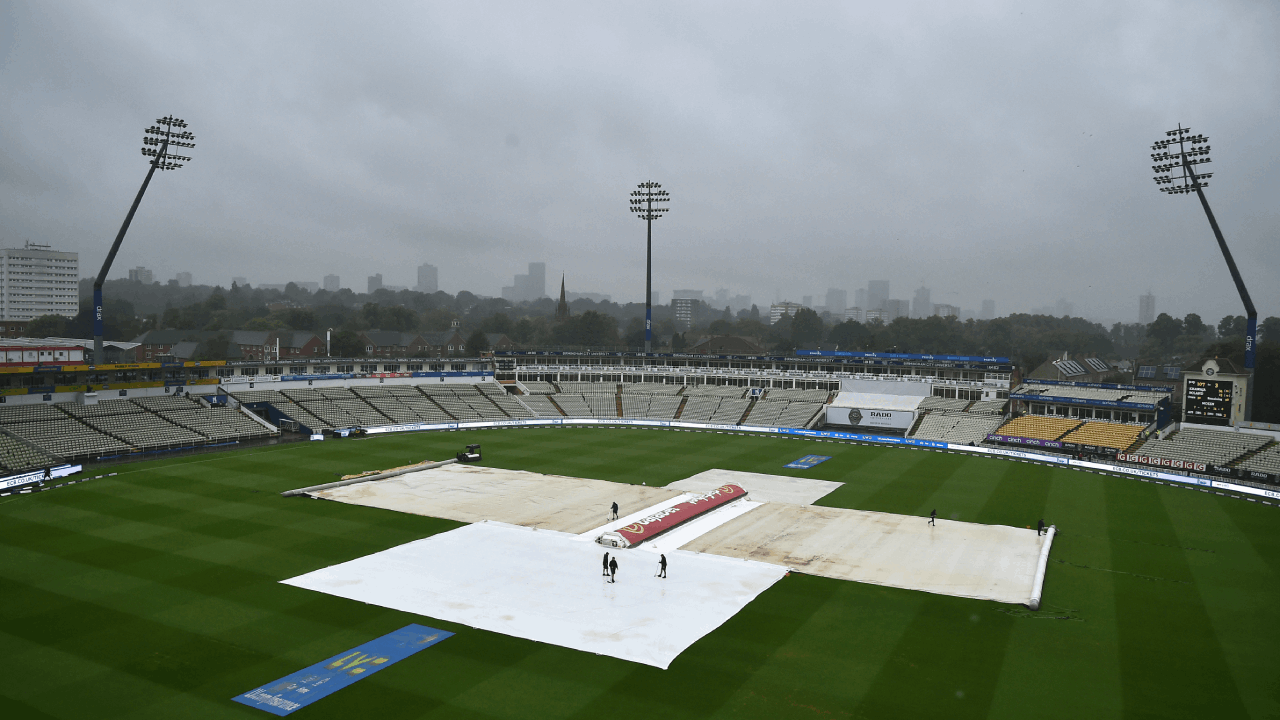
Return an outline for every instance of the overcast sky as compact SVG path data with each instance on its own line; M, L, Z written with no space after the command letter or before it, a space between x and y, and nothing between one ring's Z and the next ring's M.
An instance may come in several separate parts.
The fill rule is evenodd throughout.
M198 283L317 281L330 272L359 292L375 271L389 284L413 285L421 262L439 266L441 289L495 295L532 261L546 261L549 287L564 271L570 290L608 293L620 301L644 299L644 223L628 213L628 192L650 178L672 193L671 213L654 224L654 283L665 302L676 287L749 293L758 304L846 289L887 278L894 297L908 299L920 284L933 288L933 300L975 309L991 297L1001 315L1069 300L1091 319L1136 321L1138 294L1151 287L1161 312L1198 312L1213 321L1242 307L1195 196L1165 196L1153 184L1149 145L1179 123L1211 136L1214 178L1206 192L1262 316L1280 315L1280 51L1280 5L1273 2L851 3L340 3L11 3L0 1L0 245L40 242L80 253L82 276L95 275L148 168L139 150L144 128L166 113L185 118L197 137L192 162L177 172L156 173L110 275L144 264L163 281L186 269Z

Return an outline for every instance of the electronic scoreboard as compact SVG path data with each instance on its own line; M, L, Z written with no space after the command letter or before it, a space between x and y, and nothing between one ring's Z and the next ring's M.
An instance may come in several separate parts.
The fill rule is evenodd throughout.
M1188 378L1186 382L1184 409L1185 421L1213 425L1230 425L1234 382L1227 380L1206 380Z

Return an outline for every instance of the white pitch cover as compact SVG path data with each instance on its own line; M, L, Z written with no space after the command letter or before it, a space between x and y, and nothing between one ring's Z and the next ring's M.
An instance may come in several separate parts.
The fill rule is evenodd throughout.
M740 609L786 574L786 568L776 565L668 549L668 579L655 578L658 558L653 553L619 550L617 583L607 583L602 575L603 548L569 534L482 521L281 582L293 586L508 635L623 659L665 669L684 650L737 613Z

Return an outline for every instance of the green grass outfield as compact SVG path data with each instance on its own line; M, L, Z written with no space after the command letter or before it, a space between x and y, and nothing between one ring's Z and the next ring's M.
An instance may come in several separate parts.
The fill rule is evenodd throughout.
M1280 508L1189 490L1029 464L939 452L714 433L618 428L556 428L410 434L279 446L119 466L119 475L38 494L0 499L0 696L0 718L267 718L269 714L233 703L229 698L415 621L453 631L458 635L294 713L298 718L674 718L733 717L1262 718L1280 715ZM281 490L333 480L338 474L448 457L469 442L481 442L488 465L659 486L713 467L845 482L820 504L906 514L938 513L964 521L1027 526L1042 517L1062 529L1052 549L1042 610L790 574L676 659L668 671L477 630L287 586L277 581L457 527L455 522L280 495ZM834 457L811 470L785 470L782 465L810 452Z

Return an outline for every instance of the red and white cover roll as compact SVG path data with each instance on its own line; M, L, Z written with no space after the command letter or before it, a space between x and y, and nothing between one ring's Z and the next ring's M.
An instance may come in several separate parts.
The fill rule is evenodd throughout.
M651 539L660 534L727 504L747 497L747 490L734 483L727 483L700 496L681 502L609 532L604 533L596 542L609 547L627 548Z

